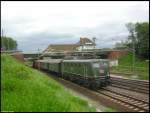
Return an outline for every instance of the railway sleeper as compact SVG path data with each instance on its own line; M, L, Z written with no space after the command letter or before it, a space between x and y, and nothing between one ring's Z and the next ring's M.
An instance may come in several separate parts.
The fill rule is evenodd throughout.
M134 106L132 107L140 109L147 111L150 109L146 109L143 107L144 105L147 106L147 104L142 105L144 104L141 105L138 105L134 104L138 102L136 101L129 101L125 99L127 98L122 98L122 96L115 94L105 91L99 91L100 93L108 96L112 98L117 99L120 104L120 101L130 105L130 106Z
M138 98L134 96L128 95L127 93L123 92L121 92L118 90L111 89L106 87L107 88L101 88L103 89L117 94L127 97L127 99L131 100L135 100L142 101L140 103L143 104L144 103L148 103L148 101ZM138 104L139 104L139 103L138 103Z

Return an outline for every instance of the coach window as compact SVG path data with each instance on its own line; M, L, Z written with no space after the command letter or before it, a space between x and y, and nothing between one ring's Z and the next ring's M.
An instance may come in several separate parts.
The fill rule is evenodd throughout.
M79 67L81 67L81 64L79 62Z

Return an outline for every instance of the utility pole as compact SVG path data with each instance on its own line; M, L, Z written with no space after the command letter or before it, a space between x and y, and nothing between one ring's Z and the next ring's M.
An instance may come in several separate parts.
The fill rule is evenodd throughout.
M9 49L9 38L6 39L8 39L7 44L8 42L8 51Z
M2 33L1 37L3 37L3 27L2 29Z
M3 50L3 27L2 29L2 33L1 38L2 42L1 45L2 43L1 47Z
M40 49L38 47L38 59L40 55Z
M135 34L134 36L135 25L131 23L129 23L126 25L131 35L132 40L131 38L132 42L132 54L133 52L132 59L132 67L133 75L135 75Z
M133 54L132 59L133 61L132 66L133 74L135 74L134 70L135 71L134 69L135 65L135 39L133 31L132 33L132 44Z

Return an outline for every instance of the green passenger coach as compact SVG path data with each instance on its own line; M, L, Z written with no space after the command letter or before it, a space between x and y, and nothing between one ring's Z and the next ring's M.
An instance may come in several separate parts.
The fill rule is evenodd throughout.
M61 63L62 59L50 59L46 62L48 62L48 70L52 72L60 74L61 72Z

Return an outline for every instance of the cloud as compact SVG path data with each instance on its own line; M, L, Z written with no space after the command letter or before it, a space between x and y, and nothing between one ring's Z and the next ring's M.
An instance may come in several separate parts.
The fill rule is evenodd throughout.
M128 35L128 32L125 26L126 23L131 22L136 22L149 21L149 2L120 2L98 2L94 1L84 2L77 2L73 1L69 2L47 2L49 1L41 2L43 1L36 2L32 2L34 1L28 2L23 1L19 2L3 1L1 3L1 22L4 29L4 33L8 36L10 36L17 40L19 45L18 48L24 51L35 51L38 47L42 50L46 48L49 44L68 43L74 43L78 42L80 37L85 36L91 38L95 37L97 38L96 42L98 47L102 48L105 47L113 47L114 43L126 39Z

